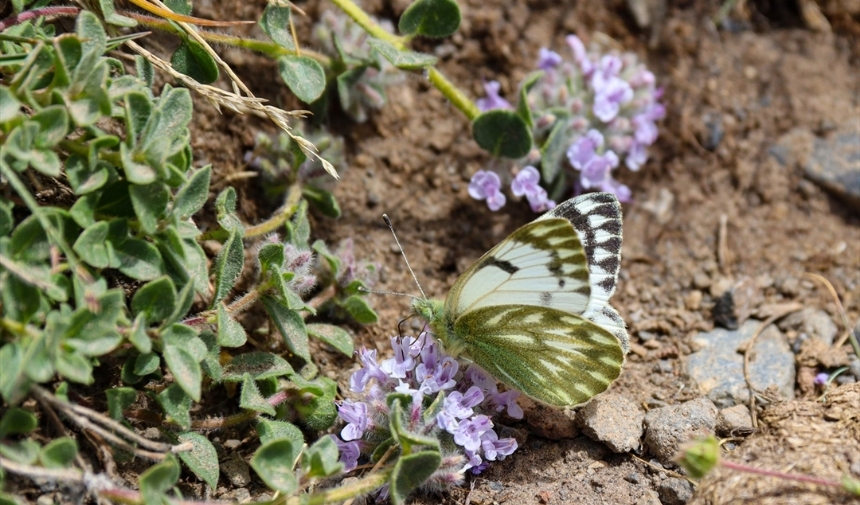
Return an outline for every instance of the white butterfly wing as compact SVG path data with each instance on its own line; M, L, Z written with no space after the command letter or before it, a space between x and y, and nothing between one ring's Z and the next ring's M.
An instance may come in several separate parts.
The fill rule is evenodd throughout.
M620 204L615 196L609 193L589 193L563 202L537 220L561 217L570 220L584 248L588 265L590 294L587 308L581 314L614 334L622 344L625 352L629 351L629 337L626 330L626 326L619 314L608 302L615 290L620 266L622 239L622 217Z
M618 338L626 352L629 346L624 323L608 302L615 288L620 261L621 237L621 210L616 198L609 193L590 193L564 202L535 221L520 228L483 256L458 279L445 302L445 308L453 320L472 311L488 307L515 304L550 308L584 317L607 329Z

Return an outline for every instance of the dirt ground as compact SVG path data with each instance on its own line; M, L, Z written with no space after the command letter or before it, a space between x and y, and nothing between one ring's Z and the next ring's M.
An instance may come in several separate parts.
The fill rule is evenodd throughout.
M601 32L645 60L663 88L668 113L647 165L639 173L621 172L618 177L633 190L634 202L625 205L622 277L614 303L628 324L634 348L621 378L611 389L646 409L656 401L671 405L694 398L700 393L682 373L682 359L692 351L690 336L713 328L712 308L720 286L749 277L757 283L757 307L789 302L825 309L839 325L835 305L822 287L803 277L805 272L817 273L832 282L852 323L860 319L860 211L805 179L799 163L779 162L771 148L783 145L795 161L809 155L799 137L824 136L836 129L860 130L858 99L860 12L849 3L821 2L833 32L816 31L804 20L795 2L746 2L732 13L732 24L719 29L712 21L718 5L707 2L670 2L664 12L655 11L650 27L638 28L624 1L553 2L534 0L463 2L463 23L439 65L444 74L480 97L481 79L501 81L503 96L513 97L518 81L533 68L538 47L563 48L563 36L573 32L586 39ZM441 297L470 263L520 225L534 218L523 201L495 213L467 196L468 178L490 160L470 138L468 122L418 75L410 75L405 84L390 89L389 104L359 126L336 112L327 120L329 127L346 138L347 164L334 190L344 214L339 220L314 219L314 234L332 244L351 237L357 256L383 265L378 289L417 293L380 214L390 215L427 295ZM415 496L414 503L647 503L672 503L674 499L658 492L670 475L628 455L618 455L583 436L555 441L530 435L519 451L452 493ZM856 426L822 438L815 428L826 422L823 407L807 416L789 416L795 424L788 433L764 415L761 430L740 442L728 458L778 470L794 470L797 456L805 460L804 472L837 480L845 470L828 463L832 446L860 433ZM693 494L695 503L827 503L848 500L819 488L719 471ZM222 181L243 170L242 153L253 145L252 132L272 128L253 118L204 112L194 127L195 156L215 164L214 174ZM228 51L225 57L258 95L295 105L275 78L275 66L259 57ZM385 351L399 320L409 313L409 299L391 296L375 300L381 323L357 330L357 344ZM250 224L270 211L259 200L260 187L252 180L239 184L242 211ZM199 9L200 14L221 18L255 19L260 7L239 3ZM368 2L370 11L385 18L398 15L408 2ZM797 389L797 400L778 404L792 413L814 401ZM337 359L331 365L336 374L346 378L354 365ZM325 5L311 2L301 5L313 19ZM417 48L432 52L435 44L420 42ZM661 360L671 363L669 374L657 365ZM527 420L511 427L529 432Z
M823 288L803 277L809 271L831 281L853 325L860 319L860 211L807 180L797 163L782 163L771 153L774 145L786 146L792 160L809 155L797 138L824 137L834 130L860 130L860 8L849 2L819 1L833 31L816 31L805 22L795 2L742 2L744 9L732 11L732 26L718 28L712 21L720 2L677 0L654 12L650 27L639 28L625 1L472 0L461 3L463 22L457 35L440 43L419 41L416 48L430 52L441 43L447 47L439 69L476 97L483 95L481 79L501 81L503 97L514 97L518 81L533 68L539 47L563 48L563 37L572 32L586 39L602 33L645 60L663 88L667 114L648 163L637 173L622 170L617 177L632 188L634 201L624 206L624 240L620 287L612 302L628 324L634 350L612 391L625 396L645 410L655 403L674 404L698 397L697 386L682 374L682 360L694 350L689 338L714 327L712 310L719 286L749 277L757 282L757 308L791 301L826 310L840 326L835 304ZM363 124L354 124L336 110L326 123L346 140L347 166L338 166L343 179L333 187L344 214L338 221L314 216L313 234L331 244L353 238L356 256L382 265L381 279L374 289L418 293L380 215L389 214L426 294L440 299L469 264L517 227L535 218L523 201L493 213L466 194L469 178L490 161L471 139L468 121L419 75L409 75L404 84L390 89L389 104ZM658 491L670 475L629 455L620 455L583 436L555 441L531 434L517 452L451 493L414 496L414 503L600 504L673 503ZM828 463L831 449L860 435L857 425L820 434L827 410L797 388L797 400L782 403L783 414L763 415L761 430L736 443L729 460L754 462L757 467L799 471L838 480L845 470ZM238 186L240 212L248 224L262 221L272 209L259 198L262 192L256 180L234 178L246 169L242 155L253 146L253 132L275 130L261 120L225 111L222 116L196 97L193 130L195 166L213 162L214 191L228 183ZM698 487L692 499L697 503L791 503L831 503L849 500L816 487L719 472ZM287 108L299 108L276 76L277 66L261 57L227 49L223 55L256 94ZM356 343L385 352L399 321L409 313L409 298L389 296L372 301L380 316L379 324L355 329ZM195 13L219 19L257 19L264 2L198 2ZM396 19L409 2L373 0L364 4L375 15ZM345 379L355 365L331 354L327 371ZM314 19L326 3L313 1L297 3ZM510 427L529 433L529 411L525 420ZM860 408L856 396L846 404Z

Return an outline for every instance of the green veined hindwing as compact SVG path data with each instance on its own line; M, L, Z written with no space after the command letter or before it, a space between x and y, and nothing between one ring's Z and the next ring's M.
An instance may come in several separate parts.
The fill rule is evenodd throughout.
M566 201L533 222L521 227L475 262L455 283L445 301L418 299L413 304L414 311L426 319L448 353L469 358L500 381L543 403L560 406L573 406L583 403L604 390L619 376L629 344L624 322L608 302L615 289L620 261L621 239L621 210L617 199L609 193L591 193Z

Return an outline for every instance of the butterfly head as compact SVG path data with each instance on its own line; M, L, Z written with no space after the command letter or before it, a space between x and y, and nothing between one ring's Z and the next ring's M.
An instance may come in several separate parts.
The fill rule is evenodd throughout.
M441 322L444 315L444 303L440 300L421 298L415 298L412 303L412 309L415 313L426 321L432 328L437 322Z

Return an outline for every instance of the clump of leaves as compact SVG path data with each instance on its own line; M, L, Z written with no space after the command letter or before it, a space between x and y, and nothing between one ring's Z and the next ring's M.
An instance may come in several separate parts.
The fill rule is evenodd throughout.
M162 503L180 476L180 462L214 489L219 479L217 455L211 442L199 431L255 421L261 442L251 465L271 488L283 491L341 472L336 445L328 436L307 447L300 425L312 431L327 429L336 421L335 382L318 374L308 342L310 336L351 357L353 340L343 328L321 322L306 325L304 318L316 312L305 299L328 291L339 279L318 276L313 258L303 181L297 180L287 188L285 204L269 222L249 229L236 214L236 190L225 188L213 203L219 227L204 234L194 220L209 199L212 166L193 168L188 125L194 114L188 90L165 85L157 95L151 89L155 69L148 58L135 57L136 75L127 74L121 61L105 55L127 39L110 39L97 15L81 11L74 32L59 35L39 21L19 23L0 34L0 166L0 358L0 394L4 407L0 425L0 464L3 470L38 478L56 479L108 498ZM41 444L34 435L40 423L37 412L62 412L64 419L132 455L160 462L139 476L139 492L95 481L72 466L79 448L74 438L60 437ZM262 308L281 340L285 357L271 352L243 352L250 332L236 316L254 306ZM223 388L238 389L238 414L224 418L192 419L192 406ZM79 385L93 384L121 363L120 386L104 390L107 416L71 400L84 394ZM163 441L145 440L127 427L129 408L146 398L162 409L148 414L162 431ZM240 298L229 301L245 265L245 240L267 236L254 255L259 274ZM200 245L203 240L219 240L219 253L211 260ZM294 486L283 471L283 464L299 467ZM262 230L280 230L280 237ZM375 315L365 303L364 313Z

